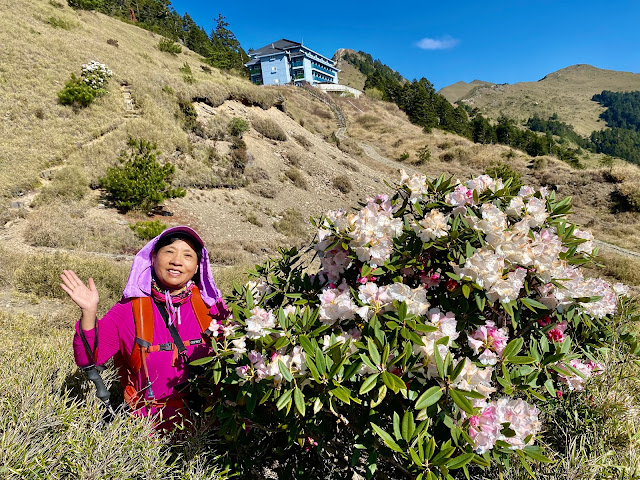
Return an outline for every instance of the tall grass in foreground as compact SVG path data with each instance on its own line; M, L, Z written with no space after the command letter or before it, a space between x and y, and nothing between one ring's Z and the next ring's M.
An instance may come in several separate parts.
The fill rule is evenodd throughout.
M178 446L172 445L170 439L155 435L149 421L130 417L126 412L120 412L112 423L102 424L102 408L83 374L75 366L71 350L72 327L57 329L48 327L52 324L63 324L64 319L55 319L45 312L37 316L1 312L0 317L0 330L5 340L0 351L0 479L56 479L60 478L97 479L220 479L215 459L203 444L198 444L196 438L184 440ZM109 384L115 378L112 372L106 375Z

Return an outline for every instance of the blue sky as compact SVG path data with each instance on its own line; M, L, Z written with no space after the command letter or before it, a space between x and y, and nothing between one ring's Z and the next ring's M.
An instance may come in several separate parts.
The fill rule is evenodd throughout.
M173 0L172 4L179 14L187 13L209 33L215 26L215 18L221 12L245 49L260 47L281 38L302 42L312 49L330 58L339 47L365 51L410 79L425 77L438 89L461 80L468 82L476 79L499 83L513 83L538 80L549 73L574 64L589 64L600 68L640 73L640 0L580 1L539 0L432 2L425 0L396 2L392 1L312 2L308 1L276 2L245 0L219 2L188 0Z

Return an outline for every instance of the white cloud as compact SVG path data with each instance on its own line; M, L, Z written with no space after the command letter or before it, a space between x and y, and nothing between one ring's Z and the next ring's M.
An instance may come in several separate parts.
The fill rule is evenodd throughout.
M422 49L429 50L440 50L449 49L454 47L460 43L459 40L447 35L443 37L439 38L424 38L417 42L417 46Z

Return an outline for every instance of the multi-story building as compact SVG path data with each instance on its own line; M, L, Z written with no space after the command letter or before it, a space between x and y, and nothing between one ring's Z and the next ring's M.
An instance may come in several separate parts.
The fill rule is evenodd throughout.
M299 43L284 39L282 39L248 53L252 60L245 65L250 69L251 81L256 84L263 85L280 85L292 83L299 83L305 81L311 84L324 83L338 83L337 75L339 71L336 67L334 61L315 52Z

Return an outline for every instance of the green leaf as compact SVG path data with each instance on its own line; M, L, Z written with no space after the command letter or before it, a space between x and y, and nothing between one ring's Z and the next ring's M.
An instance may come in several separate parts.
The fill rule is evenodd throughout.
M413 437L415 430L415 423L412 411L408 411L403 415L402 422L402 437L408 444Z
M397 411L393 411L393 427L395 439L398 441L402 438L402 435L400 429L400 419L399 415Z
M281 410L286 407L291 400L292 394L292 390L288 389L279 397L277 403L276 401L276 406L278 410Z
M350 404L350 391L341 385L334 382L335 388L329 391L330 395L331 394L346 404Z
M364 395L375 387L377 383L377 379L379 375L378 373L368 376L362 384L359 390L359 395Z
M211 356L207 356L209 357L204 357L190 362L189 365L194 366L198 366L207 364L213 361L215 357Z
M503 351L503 359L507 359L510 357L519 353L523 346L524 342L523 338L519 337L509 342Z
M384 399L386 395L387 391L387 386L383 384L379 387L378 391L378 395L376 399L371 402L371 408L374 408L381 403Z
M326 374L326 364L324 355L319 346L316 350L315 358L316 362L316 366L320 375L323 376Z
M536 461L546 463L550 463L553 461L547 457L542 453L542 449L538 446L532 445L528 445L523 450L525 454Z
M455 389L450 389L449 394L454 402L464 411L470 415L474 415L473 407L471 402L459 391Z
M414 408L417 410L421 410L430 406L438 402L438 400L443 396L442 388L438 386L432 386L419 397L416 402Z
M521 365L534 363L536 362L535 358L528 356L512 356L507 359L507 361L513 364L516 364Z
M278 360L278 365L280 372L285 380L289 382L293 381L293 376L289 370L281 360Z
M388 433L381 428L377 425L371 421L371 426L374 431L377 435L381 437L385 444L392 450L403 454L403 451Z
M376 347L374 342L369 338L367 338L367 344L369 355L374 365L378 366L381 364L381 360L380 355Z
M413 448L409 448L409 452L412 459L415 465L419 466L420 468L423 464L419 457Z
M305 353L309 358L309 356L313 358L315 355L315 349L314 349L308 336L304 335L301 335L298 339L305 352Z
M474 458L475 454L473 453L466 453L450 459L445 465L450 469L456 469L461 468L468 463Z
M465 284L462 285L462 291L463 295L465 298L469 298L471 291L471 289L469 285L465 283Z
M293 393L293 394L294 401L296 408L303 418L305 414L305 405L304 396L302 392L299 388L296 388Z
M354 376L359 370L362 364L360 361L356 360L355 362L346 367L344 372L343 379L344 380L348 380Z
M522 304L529 309L534 312L537 312L537 310L548 310L548 307L541 303L535 300L528 298L524 297L519 299Z

